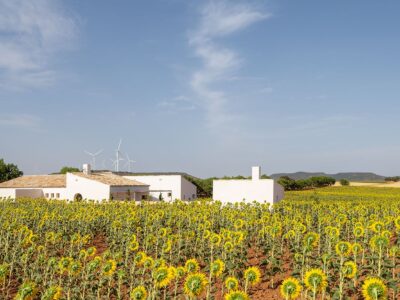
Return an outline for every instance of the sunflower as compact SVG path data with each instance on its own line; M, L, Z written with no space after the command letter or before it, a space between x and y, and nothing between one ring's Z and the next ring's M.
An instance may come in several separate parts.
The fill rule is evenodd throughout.
M195 297L201 295L202 293L205 289L208 283L206 276L202 273L192 273L187 276L185 280L184 286L184 290L185 294L191 297Z
M348 256L351 252L351 243L350 243L346 241L340 241L336 244L335 249L336 253L340 256Z
M69 265L69 269L68 270L71 275L75 276L79 274L82 268L82 266L80 262L78 261L74 261Z
M374 231L375 233L379 233L384 229L385 225L384 223L380 221L377 221L375 222L370 226L373 232Z
M229 241L228 241L227 242L226 241L224 245L224 249L227 253L231 253L229 252L233 251L234 247L233 243Z
M234 226L236 230L238 230L242 228L244 224L244 221L242 219L238 219L234 222Z
M351 250L354 255L356 255L362 251L363 249L363 247L358 243L353 243L351 247Z
M173 241L169 240L163 245L162 250L162 252L165 253L169 253L171 251L172 247L172 242Z
M171 269L167 267L163 266L162 266L158 268L153 272L153 277L155 284L158 288L162 288L168 286L168 285L174 277L174 275Z
M138 251L134 257L134 260L138 266L144 265L143 264L147 256L145 252L140 251L139 253Z
M37 292L37 288L35 283L33 282L25 282L19 287L18 292L14 299L15 300L30 300L34 299Z
M318 269L312 269L308 271L307 271L305 275L304 282L307 288L311 290L315 293L319 290L323 290L326 288L327 284L327 277L322 270Z
M378 235L376 235L372 237L370 241L370 245L373 250L382 249L385 247L388 247L389 243L389 239L386 237Z
M226 278L224 283L225 283L226 288L229 290L237 290L239 285L239 284L238 280L234 277L230 277L232 276Z
M319 238L319 234L318 234L314 232L308 232L304 237L303 242L304 240L304 245L307 247L316 247L318 244Z
M210 267L210 271L213 276L218 277L223 273L225 269L225 265L223 261L219 259L218 259L211 263Z
M362 293L364 297L365 300L382 300L386 299L387 288L381 279L377 278L367 278L364 282L362 288Z
M358 238L364 236L364 232L365 232L363 228L358 226L354 228L353 232L354 236Z
M103 274L104 275L108 277L111 277L114 273L116 269L116 265L117 265L115 260L111 259L108 259L104 264L102 268Z
M147 292L144 286L139 286L135 288L130 292L130 299L135 300L143 300L147 299Z
M179 279L183 277L185 275L186 271L184 267L180 266L176 268L176 278Z
M351 261L346 261L348 262L345 262L342 268L342 273L343 271L344 276L350 279L354 278L356 276L357 272L357 266L355 262Z
M41 300L58 300L61 298L63 289L61 287L57 286L52 286L46 290L45 291L41 298Z
M397 217L394 221L394 223L397 229L400 229L400 217Z
M185 268L187 273L194 273L198 272L200 268L198 263L196 259L188 259L185 264Z
M215 246L219 246L221 242L222 238L221 235L217 234L218 233L213 233L212 235L211 233L210 239L210 243Z
M381 233L381 236L385 237L389 239L392 237L392 232L391 232L387 230L383 230Z
M146 256L143 261L143 267L146 269L151 269L153 267L154 263L154 261L152 257L148 256Z
M133 251L137 251L139 247L139 243L135 240L132 240L129 245L129 250L135 252Z
M70 265L73 261L73 258L69 257L62 257L59 262L58 265L61 274L68 270Z
M289 277L283 281L280 287L280 292L283 298L293 300L291 299L296 299L299 295L302 289L301 285L297 279L293 277Z
M224 298L226 300L250 300L250 298L246 293L242 291L233 290L226 294Z
M258 267L253 266L248 268L244 271L244 277L246 281L247 282L253 285L255 285L260 282L261 278L261 273Z

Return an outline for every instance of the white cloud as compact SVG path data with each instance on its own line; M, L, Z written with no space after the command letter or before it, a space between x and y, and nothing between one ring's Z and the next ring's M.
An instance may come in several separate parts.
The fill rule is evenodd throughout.
M173 113L185 111L191 111L196 109L197 108L196 104L191 101L188 97L181 95L169 100L165 100L158 103L158 107L163 111L169 113Z
M191 87L197 95L207 113L208 121L209 125L213 127L227 122L235 118L232 114L226 111L226 106L229 100L226 94L223 90L215 88L216 83L228 80L232 77L232 72L238 68L241 63L241 59L235 51L216 43L217 39L233 34L253 24L270 16L269 14L261 13L254 7L249 4L245 4L222 1L208 1L201 11L201 16L198 28L190 33L189 38L189 45L193 48L196 55L202 59L202 67L194 72L191 79Z
M17 127L27 129L35 130L39 129L42 120L38 117L30 114L0 114L0 126L5 127Z
M64 12L58 0L0 0L0 85L3 87L13 88L40 87L50 85L55 78L56 73L51 67L51 61L54 54L60 51L71 49L75 38L77 34L77 29L76 20Z

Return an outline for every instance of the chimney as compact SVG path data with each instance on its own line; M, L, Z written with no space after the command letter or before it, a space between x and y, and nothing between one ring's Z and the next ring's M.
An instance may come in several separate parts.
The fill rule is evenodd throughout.
M261 176L261 167L259 166L253 166L252 169L252 180L259 180Z
M86 175L91 175L91 168L90 164L83 164L83 173Z

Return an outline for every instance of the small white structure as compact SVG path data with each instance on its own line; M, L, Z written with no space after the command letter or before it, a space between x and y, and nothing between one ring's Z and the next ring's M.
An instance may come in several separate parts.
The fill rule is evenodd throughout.
M100 201L112 199L125 200L133 200L138 201L143 199L147 199L149 191L149 185L135 180L131 180L109 173L93 173L89 164L83 165L83 172L77 172L64 174L48 175L39 175L23 176L1 183L0 184L0 198L16 198L21 197L40 198L57 199L72 200L80 198Z
M145 183L149 185L149 194L150 200L157 200L172 201L177 199L189 201L197 198L197 187L184 177L188 175L184 173L117 173L128 179L133 180L139 181Z
M218 200L224 203L230 203L245 201L248 203L255 201L262 203L268 203L273 204L278 202L284 197L284 191L282 186L278 184L272 179L261 179L261 168L258 166L252 168L252 179L247 179L229 180L219 179L213 181L213 199Z

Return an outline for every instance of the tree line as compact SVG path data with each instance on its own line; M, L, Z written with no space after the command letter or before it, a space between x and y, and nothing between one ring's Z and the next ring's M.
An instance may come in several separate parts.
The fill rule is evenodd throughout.
M331 186L333 185L337 182L334 178L326 176L321 176L311 177L307 179L302 179L296 180L291 178L287 176L284 176L279 178L277 182L281 185L282 185L285 191L304 190L310 189Z

